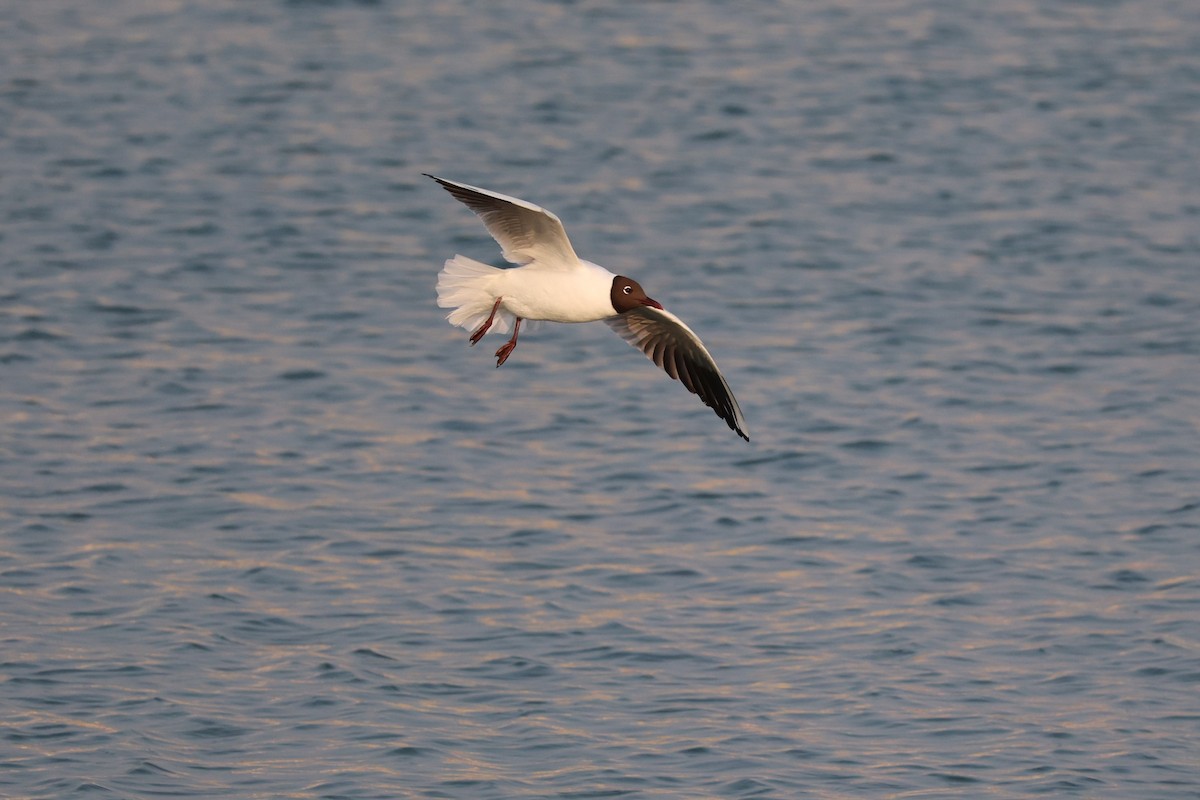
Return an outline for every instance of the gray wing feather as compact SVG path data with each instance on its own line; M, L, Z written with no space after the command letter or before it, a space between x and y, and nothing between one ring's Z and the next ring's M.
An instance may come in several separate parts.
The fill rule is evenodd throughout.
M647 306L636 308L604 321L629 344L642 350L650 360L663 369L670 377L679 381L691 392L695 394L739 435L749 441L745 421L737 401L711 355L697 336L679 318L667 311Z
M426 174L479 216L492 236L500 245L506 260L521 265L537 262L539 266L550 269L564 269L576 266L579 262L560 219L552 213L531 203L477 187L450 181Z

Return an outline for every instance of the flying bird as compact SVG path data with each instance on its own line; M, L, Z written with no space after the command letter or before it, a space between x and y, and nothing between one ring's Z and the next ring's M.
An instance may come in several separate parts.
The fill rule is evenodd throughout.
M602 321L697 396L746 441L750 441L740 407L709 351L692 330L655 300L648 297L638 282L577 257L558 216L524 200L426 174L479 216L509 262L520 266L500 269L457 254L446 262L437 279L438 307L453 309L446 317L451 324L473 331L469 339L472 346L490 331L503 334L512 328L512 337L496 351L497 367L505 363L516 347L521 324L525 319L570 323Z

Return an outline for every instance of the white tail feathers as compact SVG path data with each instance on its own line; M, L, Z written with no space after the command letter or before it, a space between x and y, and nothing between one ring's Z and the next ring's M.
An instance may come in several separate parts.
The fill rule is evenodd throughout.
M496 299L492 290L496 279L503 270L460 255L446 261L438 276L437 289L439 307L453 309L447 316L447 320L454 325L473 331L482 325L491 313ZM504 309L499 308L489 332L504 334L510 330L513 316Z

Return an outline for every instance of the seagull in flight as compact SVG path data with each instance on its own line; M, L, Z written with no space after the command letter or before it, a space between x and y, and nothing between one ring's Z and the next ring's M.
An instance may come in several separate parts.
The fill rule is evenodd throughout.
M437 279L438 307L452 309L446 317L451 324L471 330L470 345L476 344L489 330L504 334L512 327L512 337L496 351L497 367L502 366L515 349L520 326L525 319L570 323L602 321L703 401L743 439L750 441L741 409L715 361L696 334L678 318L645 294L638 282L577 257L559 218L548 210L518 198L425 174L479 216L514 268L496 268L458 254L446 261Z

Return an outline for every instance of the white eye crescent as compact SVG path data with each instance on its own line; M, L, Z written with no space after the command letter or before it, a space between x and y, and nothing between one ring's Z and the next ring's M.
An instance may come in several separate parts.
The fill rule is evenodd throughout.
M623 291L625 295L631 294L633 288L629 285L627 285L623 287Z

